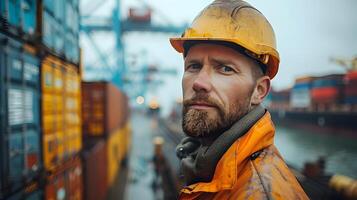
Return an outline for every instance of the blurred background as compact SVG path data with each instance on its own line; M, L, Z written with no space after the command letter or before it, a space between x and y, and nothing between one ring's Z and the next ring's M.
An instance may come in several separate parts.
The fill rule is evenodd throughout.
M169 45L169 38L179 36L194 18L211 1L134 0L2 0L0 4L1 17L0 26L0 199L176 199L183 182L180 175L180 164L176 156L175 147L184 136L181 126L183 58ZM269 1L247 0L266 16L274 28L281 60L279 72L272 82L272 89L264 104L270 112L276 125L275 144L311 199L357 199L357 11L357 2L353 0L333 1L309 0L291 1L275 0Z

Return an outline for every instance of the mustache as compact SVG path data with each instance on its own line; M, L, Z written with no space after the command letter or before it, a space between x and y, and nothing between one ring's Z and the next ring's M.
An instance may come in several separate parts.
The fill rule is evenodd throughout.
M187 107L198 103L202 103L207 104L214 107L221 108L222 108L221 104L216 100L209 96L205 94L198 94L193 97L193 98L185 100L183 102L184 107Z

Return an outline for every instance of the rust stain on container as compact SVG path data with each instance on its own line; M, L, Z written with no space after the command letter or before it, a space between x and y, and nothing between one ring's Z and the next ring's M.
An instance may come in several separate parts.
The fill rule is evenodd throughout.
M45 199L62 199L79 200L83 199L82 192L83 192L82 171L82 167L81 162L79 158L74 158L63 164L61 168L59 169L53 174L47 177L47 183L45 189Z

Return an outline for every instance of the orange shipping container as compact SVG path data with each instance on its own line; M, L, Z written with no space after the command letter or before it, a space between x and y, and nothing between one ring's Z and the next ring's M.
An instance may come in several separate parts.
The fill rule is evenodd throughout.
M124 94L112 84L107 82L82 82L82 112L83 116L82 118L83 130L84 136L106 136L111 133L118 129L123 127L127 121L129 113L128 102L126 95Z
M108 185L110 186L113 184L116 177L117 176L120 169L122 163L127 157L129 150L131 138L131 132L130 123L127 123L124 127L115 131L108 137L107 142L107 146L108 168Z
M341 94L341 89L338 87L324 87L320 88L314 88L311 90L311 94L312 100L314 103L319 103L317 104L323 103L327 104L340 103L341 99L342 99Z
M81 135L81 128L80 89L79 74L76 67L53 56L47 56L42 63L42 92L43 96L42 101L42 117L43 135L52 135L43 140L44 146L43 157L45 161L45 168L51 171L60 165L68 158L78 153L81 148L81 144L78 140L78 137L73 135ZM55 151L52 149L45 149L45 147L52 147L53 145L45 144L54 141L55 145ZM56 152L54 156L53 152Z
M45 200L56 200L60 199L75 200L82 200L83 198L82 193L83 189L82 176L82 167L79 157L64 163L63 167L47 178L47 183L45 189Z
M93 200L106 199L108 189L107 170L107 146L105 140L90 140L86 140L85 149L83 153L84 183L84 198L87 200Z

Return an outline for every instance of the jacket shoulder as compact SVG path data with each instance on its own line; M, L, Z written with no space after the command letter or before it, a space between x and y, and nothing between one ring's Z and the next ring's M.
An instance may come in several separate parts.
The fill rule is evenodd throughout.
M279 152L273 144L263 150L253 154L248 159L244 168L239 174L236 185L236 189L234 189L230 199L297 199L309 199L304 192L296 178L285 163ZM245 180L238 181L246 176Z

